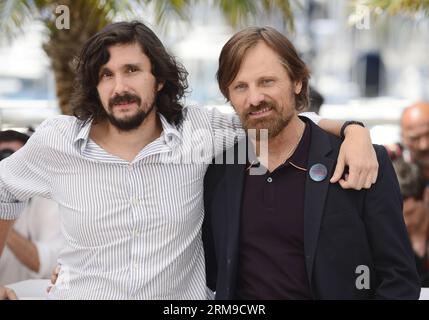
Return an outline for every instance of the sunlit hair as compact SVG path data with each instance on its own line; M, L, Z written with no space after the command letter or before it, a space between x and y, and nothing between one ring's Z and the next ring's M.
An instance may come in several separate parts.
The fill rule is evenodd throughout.
M282 64L293 82L300 81L303 85L300 93L295 95L295 106L297 110L301 110L305 108L309 105L309 89L308 84L310 76L310 72L304 62L302 61L292 43L283 34L271 27L249 27L235 34L223 47L219 59L219 67L217 73L217 79L220 90L227 100L229 100L229 95L228 88L237 75L247 51L255 46L262 41L269 47L277 53Z
M137 21L113 23L107 26L88 40L83 47L77 59L75 84L70 103L74 115L79 119L85 121L91 119L97 121L105 119L107 115L102 105L96 88L99 81L99 73L101 66L107 63L110 57L108 48L114 45L138 43L144 53L150 60L152 73L156 79L157 84L164 83L163 88L156 94L155 103L158 112L162 114L169 122L177 124L182 118L182 110L183 106L180 101L186 92L188 87L186 70L166 50L154 32L142 23Z

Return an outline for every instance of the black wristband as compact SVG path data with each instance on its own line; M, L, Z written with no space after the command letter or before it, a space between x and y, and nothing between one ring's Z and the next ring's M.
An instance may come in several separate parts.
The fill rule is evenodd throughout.
M362 127L366 127L365 126L362 122L351 120L353 121L345 121L341 128L340 132L340 136L343 140L345 139L345 135L344 132L347 126L354 124L358 125Z

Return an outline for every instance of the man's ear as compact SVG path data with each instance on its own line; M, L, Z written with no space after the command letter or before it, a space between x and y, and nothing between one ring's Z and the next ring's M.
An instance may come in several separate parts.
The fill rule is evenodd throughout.
M301 81L297 81L295 82L295 86L294 90L295 94L299 94L301 91L302 87L302 83Z
M164 86L165 82L163 80L161 83L160 81L157 85L157 92L161 91Z

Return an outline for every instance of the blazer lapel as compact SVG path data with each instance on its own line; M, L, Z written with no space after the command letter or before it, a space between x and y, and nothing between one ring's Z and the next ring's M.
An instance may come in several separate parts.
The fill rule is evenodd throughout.
M322 217L324 211L326 195L328 190L330 177L332 177L335 160L326 156L332 149L328 135L310 121L311 129L311 142L308 161L308 168L305 187L304 218L304 249L308 279L311 287L312 275L315 255ZM310 168L316 164L323 164L327 169L327 176L323 181L317 182L311 179L310 174Z

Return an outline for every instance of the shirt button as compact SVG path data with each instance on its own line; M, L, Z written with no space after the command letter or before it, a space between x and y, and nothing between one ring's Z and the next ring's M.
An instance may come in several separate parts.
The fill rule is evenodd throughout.
M132 204L137 205L139 203L139 199L137 198L131 198L130 201Z
M136 263L134 263L133 266L134 269L138 269L138 264Z
M270 183L274 180L270 177L268 177L267 180L268 183Z
M133 165L131 164L130 163L127 167L129 171L132 171L133 169Z

